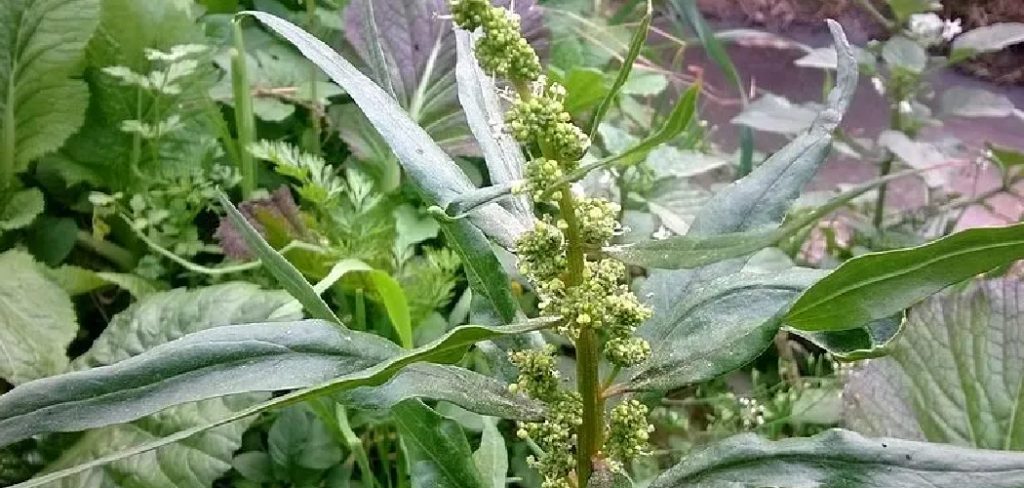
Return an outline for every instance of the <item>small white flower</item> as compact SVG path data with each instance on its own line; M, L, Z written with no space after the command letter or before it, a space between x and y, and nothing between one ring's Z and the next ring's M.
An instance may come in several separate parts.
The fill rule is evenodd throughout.
M877 93L884 96L886 92L886 88L883 80L880 77L876 76L871 78L872 85Z
M941 36L945 41L950 41L964 31L961 24L961 19L956 19L954 20L945 20Z
M911 103L907 100L899 101L898 109L901 114L908 115L913 113L913 107Z
M661 240L666 239L672 236L673 234L668 228L663 225L661 225L657 231L653 235L652 233L652 238L656 240Z

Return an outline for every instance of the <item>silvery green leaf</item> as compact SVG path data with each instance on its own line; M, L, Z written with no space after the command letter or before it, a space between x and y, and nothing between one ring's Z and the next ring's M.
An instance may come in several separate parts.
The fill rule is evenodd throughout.
M941 107L945 114L967 117L1004 117L1012 115L1016 108L1012 101L1005 95L981 89L962 87L954 87L943 92L941 99Z
M882 51L882 57L890 66L903 69L912 73L917 74L922 73L927 65L928 57L927 53L921 45L903 36L894 36L885 42Z
M811 103L799 105L794 104L785 98L768 93L751 103L739 114L732 119L731 123L747 126L760 131L789 135L801 133L809 128L818 115L821 109L817 104Z

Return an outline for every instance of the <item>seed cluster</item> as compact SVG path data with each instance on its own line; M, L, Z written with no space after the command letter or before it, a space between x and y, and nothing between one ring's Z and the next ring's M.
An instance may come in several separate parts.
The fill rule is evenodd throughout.
M518 269L536 289L542 315L561 317L555 331L575 343L584 330L594 331L600 339L605 360L618 367L631 367L648 359L651 349L647 341L634 335L635 329L652 315L649 309L641 304L625 283L626 266L614 260L585 257L578 277L569 274L566 212L575 223L574 246L595 250L607 245L618 229L619 205L600 198L582 198L576 201L562 178L579 168L579 161L591 146L588 136L574 123L564 106L565 88L542 77L537 55L521 35L518 16L502 8L492 7L489 0L449 0L454 23L466 30L482 29L483 35L476 43L476 57L487 74L506 79L516 92L506 116L506 124L517 141L543 155L526 163L526 182L515 190L529 196L537 203L557 204L561 213L542 216L517 242ZM548 404L547 415L542 421L520 423L517 435L534 443L543 452L528 460L544 477L543 488L565 488L579 486L572 474L576 466L577 433L584 422L582 396L562 386L553 345L542 349L510 352L509 359L518 369L518 380L509 386L510 391L522 393ZM635 400L626 400L613 408L604 427L604 447L598 455L607 465L620 469L624 462L649 452L647 407Z

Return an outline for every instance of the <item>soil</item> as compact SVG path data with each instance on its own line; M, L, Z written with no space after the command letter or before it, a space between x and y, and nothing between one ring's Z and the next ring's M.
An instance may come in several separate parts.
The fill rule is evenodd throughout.
M780 33L820 26L825 18L837 19L846 29L852 42L861 43L873 38L879 38L885 36L885 29L852 0L699 0L699 6L709 18L720 21L744 23ZM1024 22L1024 0L945 0L943 17L961 19L965 30L998 22ZM1024 84L1024 45L1019 45L997 53L986 55L960 66L963 71L983 79L1005 84ZM884 0L874 0L881 10L885 11Z

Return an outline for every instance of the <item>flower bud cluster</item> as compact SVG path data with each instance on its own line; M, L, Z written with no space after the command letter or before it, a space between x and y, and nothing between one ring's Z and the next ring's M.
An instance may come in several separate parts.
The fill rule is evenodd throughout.
M528 98L518 97L506 115L506 119L514 137L523 144L533 144L551 149L562 163L567 166L566 170L575 169L576 163L586 152L590 145L590 139L579 127L572 123L570 114L564 109L565 88L557 83L548 84L546 80L542 78L533 83L532 92Z
M507 79L517 92L505 116L510 132L519 142L544 154L526 164L526 184L514 190L531 196L535 202L557 204L561 214L544 216L515 243L519 271L534 285L542 315L560 317L554 331L577 343L586 331L586 340L602 351L606 360L617 366L628 367L644 362L652 352L649 344L633 333L652 314L626 286L627 268L617 260L588 258L585 251L606 246L618 229L618 204L595 198L575 199L562 178L579 168L579 161L590 147L589 137L574 123L564 106L565 88L540 76L541 69L535 53L519 32L519 18L509 11L491 6L490 0L449 0L454 22L464 29L482 28L484 34L476 46L476 55L485 71ZM563 388L557 366L554 346L541 349L510 352L509 361L518 368L518 379L508 387L547 404L547 415L542 421L520 423L517 434L536 443L543 453L529 460L544 478L543 488L566 488L577 485L569 478L576 466L577 434L584 422L582 394ZM597 454L612 467L647 452L647 407L632 399L613 408L607 424L586 426L605 430L604 445Z
M648 440L653 427L647 422L648 408L638 401L630 399L618 404L611 410L607 435L606 452L617 461L627 461L637 457L649 454Z
M491 75L509 79L516 82L525 82L535 79L541 72L538 56L521 33L519 15L502 8L492 7L488 0L451 0L450 8L454 22L463 29L472 30L482 28L483 36L478 39L475 50L476 56L482 68Z

